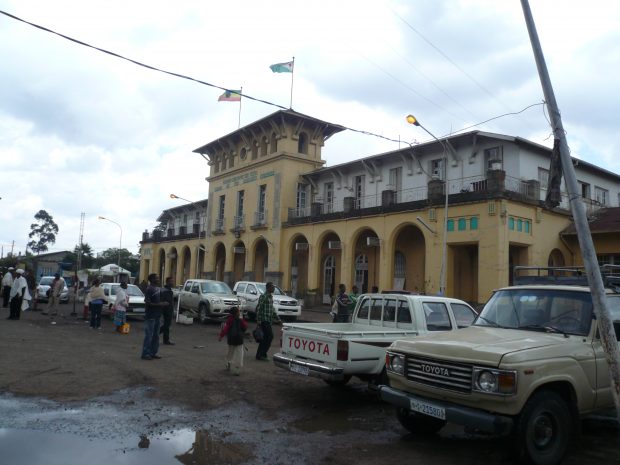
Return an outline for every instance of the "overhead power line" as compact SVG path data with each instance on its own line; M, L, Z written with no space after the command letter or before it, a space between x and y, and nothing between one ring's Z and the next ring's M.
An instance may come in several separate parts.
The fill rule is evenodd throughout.
M102 48L94 46L80 40L76 39L35 23L28 21L0 9L0 13L10 18L44 31L55 35L72 42L129 62L141 67L172 76L187 80L224 91L229 91L230 89L182 74L155 67ZM343 125L339 125L345 129L353 132L378 138L391 142L400 144L405 143L410 146L418 144L417 140L411 143L401 139L397 139L388 137L368 131L351 128ZM245 98L284 110L288 110L290 108L263 99L257 98L247 94L236 92L240 95ZM495 119L505 116L519 114L533 106L542 104L538 103L529 106L518 112L508 113L494 117L485 121L457 131L456 133L461 132L466 129L470 129ZM400 18L416 32L403 18Z

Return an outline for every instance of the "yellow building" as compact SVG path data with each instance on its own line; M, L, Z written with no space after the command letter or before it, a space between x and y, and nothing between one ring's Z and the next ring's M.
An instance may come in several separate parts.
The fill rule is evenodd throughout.
M273 281L286 290L313 302L328 302L340 283L358 286L363 293L376 286L380 289L400 289L432 294L440 292L475 303L486 301L494 288L510 284L513 265L571 265L575 260L574 247L560 233L571 224L565 192L558 206L549 209L545 203L551 149L517 137L475 131L334 166L325 166L321 150L328 139L345 128L289 110L283 109L194 150L209 160L209 191L202 237L158 241L146 232L143 238L141 280L150 272L173 276L179 285L185 278L198 276L226 281L231 285L240 280ZM620 176L581 161L576 169L586 205L591 212L602 206L618 206ZM175 225L179 215L167 209L167 218ZM188 204L186 215L196 214Z

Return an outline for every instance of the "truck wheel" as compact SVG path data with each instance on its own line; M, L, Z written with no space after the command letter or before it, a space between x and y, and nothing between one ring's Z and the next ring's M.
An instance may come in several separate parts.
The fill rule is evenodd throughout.
M328 380L324 380L326 384L327 384L334 387L343 386L347 384L350 380L353 377L350 375L346 375L342 380L336 381Z
M405 429L412 433L421 434L433 434L439 432L445 425L447 421L414 412L411 412L403 408L396 408L396 415L398 420Z
M552 465L560 463L567 450L573 427L573 420L570 414L569 407L566 403L558 394L548 391L542 391L532 396L525 405L517 421L515 429L519 456L526 463L541 465Z
M208 308L206 304L202 303L199 305L198 312L198 320L200 324L205 324L207 320L207 316Z

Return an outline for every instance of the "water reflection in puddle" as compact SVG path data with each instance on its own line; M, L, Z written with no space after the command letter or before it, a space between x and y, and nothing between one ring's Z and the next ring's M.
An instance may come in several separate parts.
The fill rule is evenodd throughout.
M19 465L80 465L84 464L95 465L166 465L175 464L194 465L239 464L253 456L244 445L217 440L204 431L181 430L152 438L144 436L133 436L111 440L86 438L75 434L52 433L40 431L0 428L0 455L2 464Z

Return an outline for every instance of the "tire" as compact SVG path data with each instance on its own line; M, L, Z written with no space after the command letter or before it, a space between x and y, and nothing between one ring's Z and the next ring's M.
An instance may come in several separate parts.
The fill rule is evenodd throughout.
M350 375L346 375L343 379L338 381L324 380L326 384L333 387L337 387L346 385L351 379L353 377Z
M198 310L198 314L197 318L199 323L201 324L205 324L207 320L208 307L206 304L202 303L199 306Z
M530 464L543 465L554 465L560 463L566 453L573 430L573 419L570 413L569 407L562 397L552 391L542 391L533 395L525 405L517 420L515 431L519 456L522 462Z
M434 434L440 431L445 425L447 421L414 412L411 412L403 408L396 408L396 416L401 425L410 432L416 434Z

